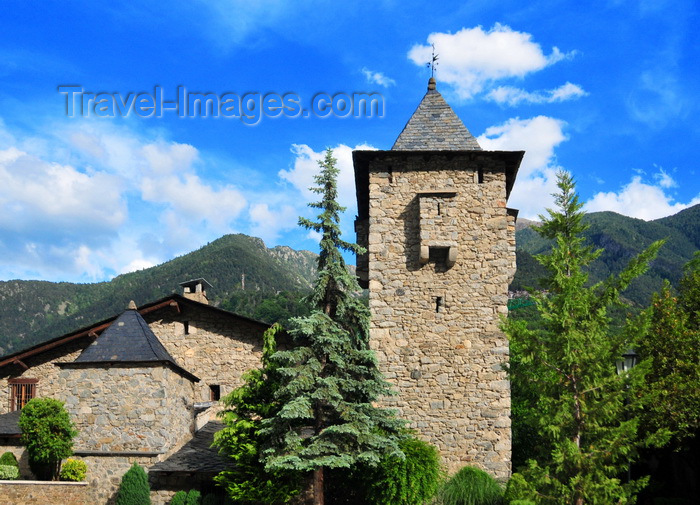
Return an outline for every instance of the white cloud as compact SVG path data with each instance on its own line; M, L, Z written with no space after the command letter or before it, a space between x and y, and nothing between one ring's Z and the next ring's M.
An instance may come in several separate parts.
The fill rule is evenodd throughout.
M556 192L556 172L559 167L556 162L554 148L567 139L563 132L565 122L546 116L539 116L529 119L513 118L501 125L489 127L477 140L484 150L526 150L512 193L508 203L509 207L519 209L522 217L535 220L539 214L543 213L546 207L551 207L553 203L552 193Z
M126 207L120 193L121 181L112 175L101 172L80 171L71 166L48 162L14 147L0 152L0 201L3 211L0 215L0 229L26 235L53 234L56 229L61 229L63 234L77 235L94 234L100 237L115 231L126 219Z
M366 68L363 68L362 71L366 78L369 83L374 83L384 87L389 87L395 85L396 81L384 75L383 73L370 70Z
M616 192L599 192L586 202L585 207L586 212L611 211L631 217L647 220L652 220L671 215L691 206L700 203L700 193L688 203L675 202L673 197L663 190L674 186L669 186L669 175L660 170L657 185L645 182L640 175L633 176L632 180Z
M509 27L497 23L487 32L480 26L473 28L464 28L456 33L433 33L428 36L428 45L413 45L407 56L417 65L424 65L431 60L432 48L433 43L439 57L437 79L453 86L459 98L468 99L480 93L495 81L510 78L522 78L529 74L543 69L565 58L573 56L573 52L564 54L555 46L549 55L545 54L539 44L533 42L531 34L515 31Z
M588 94L578 85L568 82L556 89L532 92L528 92L522 89L511 86L500 86L490 91L486 97L498 103L515 106L523 102L530 103L549 103L560 102L579 98Z

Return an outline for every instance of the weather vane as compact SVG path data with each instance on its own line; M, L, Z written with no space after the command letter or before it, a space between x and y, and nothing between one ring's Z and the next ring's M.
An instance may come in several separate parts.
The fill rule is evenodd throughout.
M435 53L435 46L436 45L432 44L432 55L431 60L427 65L431 70L431 77L434 77L434 75L436 68L438 64L439 55Z

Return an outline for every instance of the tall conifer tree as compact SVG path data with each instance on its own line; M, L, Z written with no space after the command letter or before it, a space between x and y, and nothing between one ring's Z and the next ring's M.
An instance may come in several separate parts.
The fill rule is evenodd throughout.
M289 350L279 351L271 358L277 365L279 385L276 398L282 406L272 418L263 421L263 431L269 443L262 454L267 470L296 470L313 473L312 488L313 504L324 504L323 481L323 468L348 468L357 463L377 464L383 455L393 454L403 457L396 441L402 424L390 411L376 407L373 403L381 396L391 394L390 385L383 379L368 343L369 311L357 296L359 288L355 277L348 272L341 251L362 252L360 247L342 240L339 225L339 214L344 210L337 202L337 174L336 162L329 148L320 164L321 172L314 178L317 186L310 189L321 196L320 201L308 205L320 211L316 221L300 218L299 224L320 234L320 254L318 260L318 277L308 301L313 311L307 317L292 319L290 330L295 345Z
M546 292L533 295L542 323L536 327L528 327L525 321L507 320L503 326L511 340L511 347L521 360L518 372L511 377L518 387L534 391L532 410L538 413L530 421L543 442L539 454L535 454L522 472L535 491L525 498L535 499L536 503L569 505L631 503L644 480L627 483L624 477L630 461L635 458L637 449L645 443L638 435L638 418L634 414L636 406L630 393L643 377L646 367L639 366L622 375L617 375L616 362L629 347L634 347L647 330L643 320L630 321L621 332L612 330L607 312L630 282L644 271L663 243L656 242L634 259L621 273L593 286L589 286L586 269L602 252L586 245L582 234L587 228L572 178L568 173L560 172L558 176L559 193L555 194L557 210L548 210L549 217L540 216L543 223L537 230L543 237L555 241L551 253L539 255L536 259L547 269Z

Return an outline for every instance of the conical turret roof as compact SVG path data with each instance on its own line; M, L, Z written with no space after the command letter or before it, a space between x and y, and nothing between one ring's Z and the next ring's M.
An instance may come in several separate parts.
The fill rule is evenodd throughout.
M105 362L115 363L136 362L169 362L179 367L172 356L168 352L139 313L134 307L124 312L93 342L76 358L75 363L88 362L92 363Z
M392 150L459 150L482 150L477 141L436 89L435 80L431 77L429 81L427 93L393 145Z

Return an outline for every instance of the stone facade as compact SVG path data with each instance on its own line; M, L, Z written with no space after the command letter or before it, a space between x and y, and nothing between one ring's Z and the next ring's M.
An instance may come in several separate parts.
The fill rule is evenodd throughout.
M260 365L262 334L269 326L201 303L174 295L171 299L160 300L142 309L149 328L174 360L175 364L160 361L99 363L75 361L96 338L91 329L80 330L84 335L51 348L24 356L17 362L10 361L0 368L0 415L9 411L9 379L38 379L35 396L56 398L63 401L79 431L74 446L75 456L88 464L86 493L91 504L113 504L122 476L135 461L147 470L177 452L207 420L214 420L220 405L212 397L213 393L223 396L239 385L243 372ZM166 505L177 490L196 488L211 488L210 475L203 481L191 473L161 473L149 475L154 505ZM33 478L28 466L26 452L17 438L0 438L0 450L14 452L20 463L22 478ZM99 323L104 328L111 324Z
M267 326L241 319L235 319L205 307L192 306L180 313L174 310L153 312L144 317L153 331L179 365L199 378L200 382L195 385L195 401L202 402L211 400L211 386L219 386L221 397L242 384L241 377L244 372L259 366L262 355L262 335Z
M359 273L368 283L372 316L370 340L386 376L400 392L385 403L398 409L426 439L438 447L451 472L466 464L476 464L502 480L510 474L510 385L503 368L509 357L508 341L499 329L499 318L507 314L507 289L515 270L515 218L507 210L506 162L494 153L476 150L452 152L379 151L355 153L356 177L367 185L359 188L358 242L367 249L367 256L358 260Z
M87 367L72 363L61 366L58 382L61 391L58 397L66 402L66 408L74 421L79 432L74 442L75 451L119 452L124 451L165 453L191 437L193 425L193 384L192 380L164 365L138 366L119 364Z

